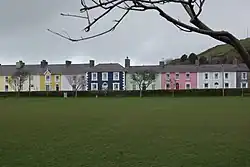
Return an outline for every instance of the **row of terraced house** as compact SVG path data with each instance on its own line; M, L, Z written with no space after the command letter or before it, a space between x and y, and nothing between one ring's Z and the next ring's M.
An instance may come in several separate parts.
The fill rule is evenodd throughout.
M36 65L25 65L23 68L30 73L29 80L26 80L22 89L24 91L72 91L74 85L69 78L73 78L73 80L79 77L86 82L81 87L81 91L90 91L103 90L103 88L116 91L123 90L138 90L139 88L137 84L130 78L132 74L139 71L148 70L156 72L156 80L146 89L150 90L165 89L206 89L227 88L225 89L234 88L247 88L250 83L250 75L249 70L245 64L240 64L236 61L232 64L213 64L200 65L197 60L196 64L188 65L167 65L162 61L155 65L130 66L130 60L127 56L125 60L125 65L124 67L118 63L102 63L95 65L95 60L90 60L89 63L83 64L72 64L71 61L65 61L65 64L50 64L45 60L41 61L41 63ZM15 91L9 84L8 80L18 68L17 65L0 65L0 92L9 91Z

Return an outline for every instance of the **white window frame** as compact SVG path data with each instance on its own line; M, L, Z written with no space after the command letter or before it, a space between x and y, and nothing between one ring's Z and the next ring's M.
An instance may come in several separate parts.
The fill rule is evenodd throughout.
M168 89L171 89L171 85L170 82L167 82L165 86L167 90ZM169 87L166 86L169 85Z
M7 76L5 76L5 82L8 83L9 81L9 77Z
M224 72L224 77L225 79L229 79L229 73L227 71L225 74ZM227 73L227 78L226 76Z
M102 85L102 90L107 90L108 88L108 83L107 82L103 82ZM104 86L105 85L107 86Z
M57 82L55 85L55 91L57 91L57 87L57 85L59 89L58 90L59 92L60 90L60 86Z
M93 81L97 81L98 79L98 73L96 72L92 72L91 75L91 80ZM94 77L95 74L96 77Z
M247 80L247 72L242 72L241 75L241 79L243 80ZM245 77L243 77L244 75L245 73Z
M203 87L206 89L208 89L209 88L209 83L205 83L204 83ZM205 85L207 84L208 86L206 87Z
M166 80L170 80L170 73L166 73Z
M189 82L185 83L185 89L191 89L191 84L192 83ZM187 88L187 85L189 85L189 88Z
M49 74L45 75L45 80L46 82L50 82L51 80L51 75L47 75ZM47 78L48 76L48 80Z
M214 79L220 79L219 78L219 73L214 73ZM217 78L216 77L217 74Z
M119 81L120 76L119 75L121 73L117 72L113 72L113 81ZM116 76L118 77L116 79L115 75ZM116 74L117 74L117 75L116 75Z
M7 92L9 91L9 85L5 85L4 87L4 91ZM7 86L7 90L6 88Z
M180 80L180 73L176 72L178 73L175 73L175 80ZM178 79L177 77L178 74Z
M119 91L120 89L120 83L113 83L113 90L115 91ZM116 84L117 86L118 84L118 89L114 89Z
M248 82L241 82L241 88L248 88ZM246 84L246 87L243 87L243 84Z
M204 73L204 79L207 80L209 79L209 74L208 73ZM207 79L206 77L207 74Z
M185 76L186 80L190 80L191 76L190 77L190 72L186 72ZM189 77L187 77L188 74Z
M98 83L91 83L91 90L93 91L97 91L98 89ZM96 89L93 89L93 86L96 85Z
M60 82L60 75L55 75L55 82ZM58 76L58 80L57 78Z
M215 82L214 85L214 86L216 89L220 88L220 83L218 82ZM216 83L217 83L219 84L217 85Z
M224 84L224 88L230 88L230 86L229 82L225 82ZM228 87L226 87L226 84L228 84Z
M108 72L102 72L102 81L108 81ZM106 78L104 77L106 74Z

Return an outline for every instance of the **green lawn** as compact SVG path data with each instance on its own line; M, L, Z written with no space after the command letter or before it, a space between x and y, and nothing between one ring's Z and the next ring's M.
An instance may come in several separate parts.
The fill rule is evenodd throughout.
M21 99L0 99L0 167L115 167L250 167L250 98L232 97L216 98L124 98L89 99L85 98L73 99L53 98Z

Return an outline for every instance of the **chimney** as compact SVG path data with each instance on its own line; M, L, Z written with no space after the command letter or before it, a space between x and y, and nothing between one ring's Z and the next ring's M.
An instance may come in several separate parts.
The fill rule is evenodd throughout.
M165 64L164 65L164 61L159 61L159 66L160 66L164 68Z
M199 66L200 64L199 59L196 59L195 61L195 65Z
M130 59L127 57L126 56L125 63L125 68L131 67L130 66Z
M40 68L45 68L48 64L49 63L45 60L42 60L40 66L42 67Z
M24 67L25 63L23 61L19 60L20 61L16 62L16 69L20 69Z
M65 62L66 67L69 67L71 65L71 61L67 60Z
M90 67L94 67L95 65L95 64L94 60L89 60L89 63Z
M233 59L233 64L236 65L238 65L238 59L236 58Z

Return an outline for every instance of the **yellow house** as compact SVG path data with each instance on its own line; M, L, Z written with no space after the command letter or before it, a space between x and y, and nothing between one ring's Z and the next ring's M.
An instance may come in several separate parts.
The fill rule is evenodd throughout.
M53 74L48 68L44 73L40 75L40 91L60 91L61 89L61 74Z

